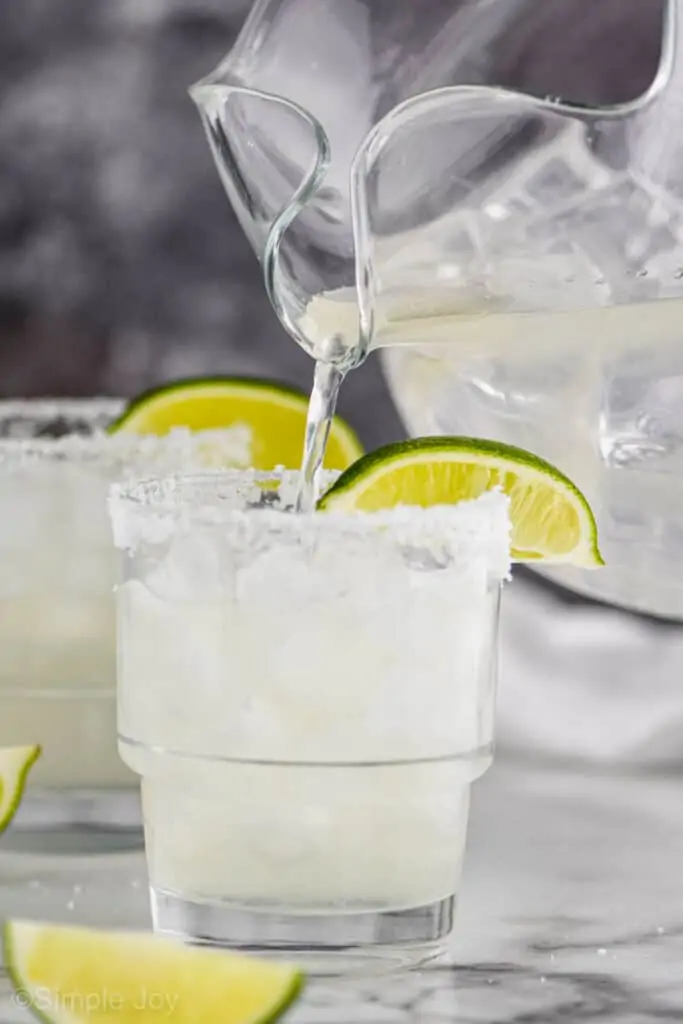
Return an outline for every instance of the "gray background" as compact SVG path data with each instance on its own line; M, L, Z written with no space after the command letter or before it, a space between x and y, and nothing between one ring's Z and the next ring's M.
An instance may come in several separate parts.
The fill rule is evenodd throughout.
M264 374L307 386L312 366L282 331L264 296L257 263L234 220L213 166L186 86L210 70L229 47L249 5L241 0L5 0L0 5L0 392L1 396L132 394L156 382L181 375L216 372ZM584 102L613 102L638 96L652 80L660 53L661 7L657 0L528 0L525 13L490 58L490 67L473 58L473 77ZM370 447L401 435L401 428L387 396L374 358L346 383L341 406Z

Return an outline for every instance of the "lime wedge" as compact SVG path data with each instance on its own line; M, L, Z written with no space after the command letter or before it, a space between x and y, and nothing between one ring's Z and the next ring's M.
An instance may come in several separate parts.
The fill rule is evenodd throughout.
M7 828L12 820L21 801L29 771L39 756L42 749L37 745L6 748L0 748L0 835Z
M599 551L595 518L584 496L560 470L527 451L497 442L459 437L434 437L388 445L363 457L344 473L319 501L320 510L369 512L401 505L426 506L455 503L476 498L484 492L500 488L509 497L512 528L512 559L519 561L541 561L554 564L561 563L590 568L604 564Z
M249 428L251 435L251 464L255 469L270 470L278 466L293 469L300 468L304 445L308 398L302 393L282 385L258 379L226 378L206 378L179 381L145 393L133 400L121 417L110 426L110 432L150 435L164 435L174 429L183 427L195 431L216 430L239 426ZM340 417L334 417L325 458L325 468L345 470L364 453L358 438L350 426Z
M4 927L4 959L20 1002L32 1008L40 1018L57 1024L102 1024L116 1020L117 1024L158 1024L162 1020L177 1024L267 1024L276 1020L299 995L304 980L294 966L264 962L238 955L182 945L149 934L103 931L10 920Z

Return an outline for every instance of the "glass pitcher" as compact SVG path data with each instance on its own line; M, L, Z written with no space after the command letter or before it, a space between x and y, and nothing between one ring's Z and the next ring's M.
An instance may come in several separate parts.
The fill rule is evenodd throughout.
M241 223L262 263L267 292L284 327L312 356L345 372L360 362L371 347L381 347L392 394L411 434L471 434L521 445L554 462L583 488L598 517L607 569L593 574L566 569L552 571L563 583L623 606L683 619L683 528L676 510L683 506L683 137L683 0L669 0L660 73L644 98L617 107L589 109L472 83L481 72L475 63L524 11L526 0L481 0L413 5L378 0L257 0L232 52L216 71L193 88L220 174Z

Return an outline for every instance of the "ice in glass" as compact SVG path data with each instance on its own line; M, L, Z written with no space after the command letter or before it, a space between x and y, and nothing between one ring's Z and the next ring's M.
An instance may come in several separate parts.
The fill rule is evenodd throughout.
M123 554L124 582L118 590L119 749L128 766L140 775L155 927L189 940L309 955L316 964L328 954L369 960L410 961L438 953L452 925L465 844L471 783L489 767L492 754L499 592L510 566L507 498L496 492L452 507L402 508L374 514L294 513L297 474L262 474L252 471L147 480L113 488L110 505L116 544Z
M129 474L201 464L202 436L181 432L163 438L107 435L106 427L124 406L120 401L29 401L0 403L0 746L40 743L43 749L13 831L72 829L73 825L100 829L109 837L122 829L141 828L136 779L117 754L115 716L115 619L113 593L117 563L107 516L106 499L109 484ZM222 453L237 465L249 460L248 442L238 433L225 432Z

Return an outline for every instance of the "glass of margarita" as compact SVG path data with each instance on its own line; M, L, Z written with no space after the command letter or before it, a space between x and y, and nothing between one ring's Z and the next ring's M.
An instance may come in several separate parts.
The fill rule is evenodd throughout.
M151 479L113 487L110 504L116 546L122 551L124 581L118 590L119 751L130 768L141 776L144 825L155 928L180 938L303 958L312 969L336 972L358 964L412 964L440 954L452 927L465 845L471 783L487 769L492 757L499 593L510 566L508 500L498 492L450 507L402 508L376 513L294 513L297 473L237 472Z
M113 591L118 566L107 517L106 498L110 482L144 471L164 471L201 464L202 435L183 430L160 438L106 433L107 426L124 409L121 401L25 401L0 403L0 747L39 743L43 751L6 844L39 849L62 847L62 838L51 845L48 837L69 833L70 843L115 847L141 841L137 778L121 761L116 750L115 705L115 619ZM248 445L241 434L225 432L223 453L230 464L240 465L249 458Z

